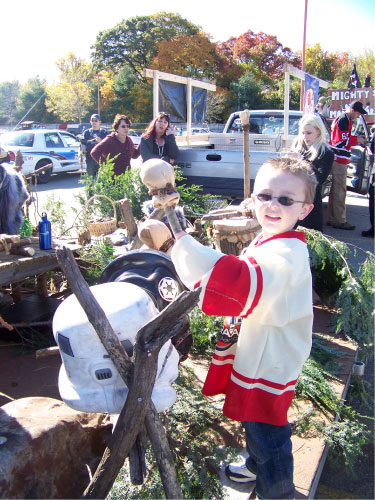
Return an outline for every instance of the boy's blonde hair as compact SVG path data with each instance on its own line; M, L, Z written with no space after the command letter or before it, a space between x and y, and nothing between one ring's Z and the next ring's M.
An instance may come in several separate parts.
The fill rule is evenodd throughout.
M279 157L277 158L273 158L269 160L261 166L257 174L254 185L254 191L256 191L256 180L259 174L268 166L281 171L287 172L301 179L305 186L305 199L306 203L313 203L318 182L311 166L309 162L298 158L284 157Z

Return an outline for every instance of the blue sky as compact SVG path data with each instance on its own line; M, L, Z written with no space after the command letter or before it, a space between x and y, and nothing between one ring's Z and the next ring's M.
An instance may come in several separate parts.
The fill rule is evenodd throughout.
M2 59L0 67L0 81L11 80L25 81L38 75L51 83L58 77L55 61L70 52L89 60L90 48L99 32L112 27L125 18L140 15L147 15L162 11L176 12L196 24L212 36L213 41L225 41L231 36L238 36L250 29L256 33L261 31L278 37L279 42L295 51L302 51L305 0L243 0L220 2L205 0L162 0L158 2L147 0L136 1L112 0L108 2L101 0L65 0L59 3L48 0L2 0L2 7L4 13L1 32L2 46ZM312 46L319 42L325 51L348 51L354 56L368 49L375 51L375 0L308 0L306 45Z

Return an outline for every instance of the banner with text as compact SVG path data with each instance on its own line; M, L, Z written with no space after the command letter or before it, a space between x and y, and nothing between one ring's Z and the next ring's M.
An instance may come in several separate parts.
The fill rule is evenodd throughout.
M330 101L329 118L334 118L346 111L348 105L354 101L361 101L368 114L373 116L375 113L375 88L371 87L367 88L358 88L349 90L347 89L336 89L328 90L328 96Z

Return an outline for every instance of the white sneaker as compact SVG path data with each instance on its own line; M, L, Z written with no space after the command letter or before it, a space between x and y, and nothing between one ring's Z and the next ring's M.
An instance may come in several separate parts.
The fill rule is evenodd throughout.
M239 465L230 464L226 466L225 471L226 476L231 480L235 482L241 483L245 483L257 480L256 479L256 475L247 468L246 463L242 465L238 466Z

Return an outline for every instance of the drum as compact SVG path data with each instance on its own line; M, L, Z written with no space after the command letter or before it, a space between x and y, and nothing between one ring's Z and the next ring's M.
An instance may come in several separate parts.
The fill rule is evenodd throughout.
M213 222L213 237L216 248L226 254L240 255L243 249L249 245L261 231L261 227L256 218L240 217L233 217L235 218L217 220Z

